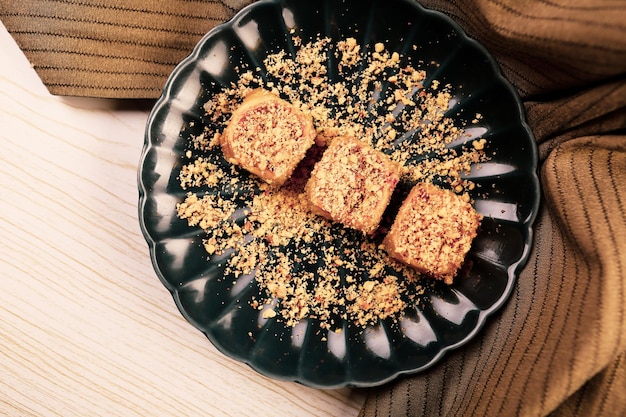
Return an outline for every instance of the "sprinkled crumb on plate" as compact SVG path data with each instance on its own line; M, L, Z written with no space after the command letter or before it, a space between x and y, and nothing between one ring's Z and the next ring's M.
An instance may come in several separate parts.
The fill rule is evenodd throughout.
M326 37L304 43L296 36L293 43L300 48L292 58L283 51L268 56L264 61L267 75L261 78L254 69L239 67L239 81L216 94L204 104L207 120L218 129L207 128L190 142L179 178L180 187L188 194L177 206L178 216L194 227L200 227L206 232L204 247L208 257L225 257L227 279L237 280L252 273L264 296L251 300L252 306L262 312L264 318L275 317L291 327L306 318L318 319L322 328L335 329L344 320L362 328L385 319L399 320L408 306L419 303L425 281L416 270L389 256L382 245L381 235L391 223L393 213L386 212L378 230L368 235L337 224L312 211L306 197L305 185L324 149L342 137L351 137L384 154L399 167L400 185L407 189L417 182L436 182L470 202L469 194L477 185L464 177L472 167L488 160L484 139L477 139L459 147L450 144L463 142L465 129L445 114L450 107L452 86L433 81L428 89L422 84L428 75L397 52L388 51L383 43L377 43L369 48L350 38L333 43ZM282 187L272 186L236 166L225 163L219 145L220 137L231 115L251 92L261 88L287 102L312 119L317 135L305 158ZM327 71L329 53L337 59L341 81L330 81ZM238 193L230 192L235 183Z

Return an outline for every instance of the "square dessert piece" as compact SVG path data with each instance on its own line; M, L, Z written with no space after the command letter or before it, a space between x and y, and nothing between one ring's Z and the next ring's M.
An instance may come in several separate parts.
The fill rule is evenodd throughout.
M453 192L429 183L417 183L402 204L395 219L390 231L383 242L385 248L391 256L425 274L451 285L457 272L462 265L476 235L482 216L476 212L472 205Z
M248 94L242 103L233 113L220 138L220 143L225 158L230 162L241 167L258 176L268 183L280 186L289 179L298 164L305 156L308 149L314 144L316 133L311 117L284 100L263 89L257 89Z
M347 137L338 137L333 140L313 169L311 176L306 186L306 194L313 212L351 228L370 234L376 230L391 198L394 189L399 180L399 166L386 155L356 139Z

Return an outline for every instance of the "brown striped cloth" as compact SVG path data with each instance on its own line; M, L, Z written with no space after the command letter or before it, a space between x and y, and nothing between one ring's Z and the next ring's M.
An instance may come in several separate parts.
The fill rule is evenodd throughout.
M0 0L0 19L12 35L52 94L70 96L82 96L116 98L154 98L159 96L169 75L177 64L187 56L206 32L231 17L250 0L173 0L161 1L139 0Z
M422 4L448 14L495 56L503 71L522 96L540 151L540 173L543 195L532 254L508 303L469 344L451 353L431 369L370 390L360 416L626 416L626 0L422 0ZM232 1L60 0L0 0L0 19L9 30L53 94L127 98L157 98L173 67L184 58L207 30L233 15L247 0Z
M509 302L472 342L451 354L429 370L370 391L360 416L545 416L582 417L626 416L626 2L587 0L423 0L421 4L443 12L459 23L469 35L480 41L497 59L505 75L516 87L522 98L540 149L540 178L543 189L543 200L536 223L534 248Z

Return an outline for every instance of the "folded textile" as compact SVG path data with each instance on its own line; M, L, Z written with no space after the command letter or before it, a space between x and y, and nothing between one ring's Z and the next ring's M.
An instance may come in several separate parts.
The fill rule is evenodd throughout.
M227 20L251 0L221 0L199 1L177 0L160 1L140 0L113 0L91 1L67 0L48 1L26 0L0 0L0 19L14 38L52 94L59 95L116 98L158 98L169 75L177 64L188 55L204 34L217 25Z
M626 2L610 2L551 0L534 1L482 0L455 2L424 0L422 4L448 14L493 54L506 76L518 90L525 104L529 123L539 144L543 201L535 227L535 243L527 266L521 274L511 299L475 339L426 372L402 378L385 386L371 390L360 416L625 416L626 411L626 22Z

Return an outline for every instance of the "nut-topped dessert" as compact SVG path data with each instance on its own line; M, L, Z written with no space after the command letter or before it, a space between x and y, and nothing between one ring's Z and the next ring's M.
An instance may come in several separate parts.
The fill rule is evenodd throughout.
M308 149L314 144L316 133L311 117L306 115L291 104L268 91L261 89L256 89L247 95L242 103L233 113L220 138L220 143L225 157L228 161L245 169L273 185L282 185L291 175L300 161L304 158Z
M441 280L448 284L452 284L456 274L461 267L476 235L482 217L471 205L453 192L430 183L421 182L414 186L400 208L389 233L384 240L384 246L391 256L434 278Z
M313 212L369 235L377 229L400 177L398 165L383 153L354 138L340 137L334 139L324 153L321 159L316 165L306 186L306 194L311 204Z

